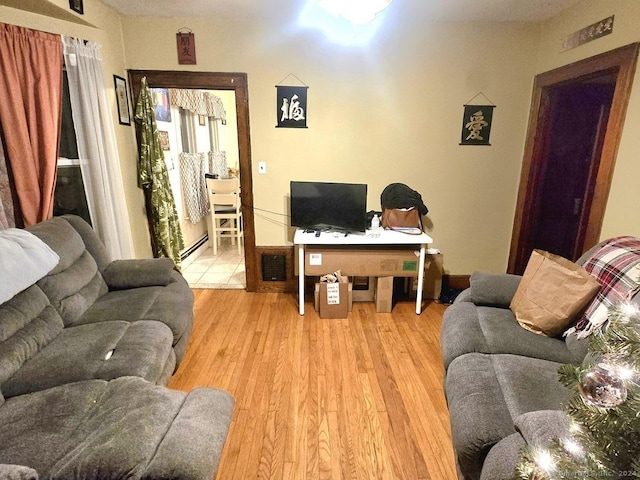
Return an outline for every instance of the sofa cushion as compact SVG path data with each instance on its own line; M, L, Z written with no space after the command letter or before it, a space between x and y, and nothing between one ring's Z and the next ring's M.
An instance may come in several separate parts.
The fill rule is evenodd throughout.
M472 353L456 358L448 367L445 382L445 388L450 414L452 437L460 469L467 480L478 479L486 456L491 448L501 440L515 432L514 421L524 413L540 410L559 410L563 402L569 399L571 394L558 380L557 370L561 364L540 359L504 354L491 355Z
M52 341L36 355L32 356L12 377L5 381L2 387L6 398L83 380L96 379L108 380L122 376L137 376L154 383L164 381L167 361L172 363L168 366L172 372L175 359L172 349L172 337L170 329L160 322L144 321L132 323L124 321L112 321L66 328Z
M84 324L115 320L120 320L132 322L143 320L152 320L164 323L171 329L173 336L173 346L177 345L183 337L187 339L191 328L193 319L193 294L183 277L178 272L172 271L170 283L166 286L143 287L124 290L111 291L101 297L77 320L76 324ZM176 356L179 363L184 353L187 344L181 344L180 351L176 350Z
M90 224L89 224L81 217L74 215L62 215L60 218L69 223L82 239L86 249L94 259L98 267L98 271L103 271L105 267L109 264L111 260L104 245Z
M54 274L62 272L74 264L86 250L85 245L81 237L75 229L64 219L60 217L54 217L46 221L29 227L26 229L39 238L51 248L59 257L59 264L49 273Z
M17 295L0 307L0 386L4 383L21 369L25 363L36 356L54 340L64 330L63 322L59 315L50 304L48 299L38 286L34 285ZM6 391L3 386L4 394L8 395Z
M73 325L95 301L107 292L108 288L101 275L93 258L88 252L84 251L69 268L55 274L51 274L40 280L38 284L48 297L63 319L66 326Z
M44 222L29 227L29 231L41 239L59 255L60 259L59 263L46 277L39 281L39 285L49 298L53 306L57 309L66 325L72 325L93 302L108 291L107 285L102 278L97 264L94 258L86 248L85 242L78 232L65 218L55 217Z
M459 301L448 307L443 316L441 331L441 347L445 369L456 357L473 352L484 353L513 354L542 359L563 363L581 362L583 357L577 358L562 339L548 337L535 334L524 329L519 325L511 311L507 308L477 306L471 302Z
M152 478L178 478L198 480L207 480L214 477L233 410L233 400L227 393L214 389L199 389L186 393L155 386L139 378L123 377L111 381L95 380L65 385L9 399L0 409L0 463L12 463L28 466L36 470L41 478L57 479Z

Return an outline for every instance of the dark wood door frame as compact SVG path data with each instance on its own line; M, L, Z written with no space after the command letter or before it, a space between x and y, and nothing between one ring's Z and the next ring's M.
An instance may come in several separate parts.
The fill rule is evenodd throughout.
M512 235L508 269L508 273L517 273L517 265L522 264L523 257L529 255L527 246L530 230L529 221L536 197L535 191L542 172L546 138L541 134L546 130L549 95L548 89L563 84L601 74L608 71L613 72L617 78L610 114L603 143L600 163L595 176L595 187L590 211L585 215L587 223L585 230L582 251L588 249L599 241L606 205L611 185L615 163L637 62L640 43L635 43L537 75L534 83L531 108Z
M247 290L253 292L257 290L258 274L255 250L255 234L253 202L252 169L247 76L245 73L225 73L181 71L129 70L129 79L134 107L138 96L142 77L146 77L150 87L163 88L181 88L215 90L231 90L235 92L238 135L239 163L241 188L242 192L245 262Z

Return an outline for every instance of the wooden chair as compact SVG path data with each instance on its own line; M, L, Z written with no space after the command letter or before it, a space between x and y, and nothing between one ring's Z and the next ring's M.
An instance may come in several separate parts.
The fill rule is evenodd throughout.
M214 255L217 255L218 246L220 238L225 234L231 236L233 245L238 244L238 253L241 254L242 225L241 196L240 193L240 184L238 176L233 178L223 179L206 178L207 187L211 212L211 232Z

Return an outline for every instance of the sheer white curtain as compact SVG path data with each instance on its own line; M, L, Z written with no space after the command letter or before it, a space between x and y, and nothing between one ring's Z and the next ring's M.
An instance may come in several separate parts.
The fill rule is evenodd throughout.
M112 259L129 258L133 256L132 241L128 213L126 207L112 114L115 108L109 101L105 84L99 44L63 36L65 65L67 70L74 126L75 127L82 174L86 192L88 205L94 229L105 244Z

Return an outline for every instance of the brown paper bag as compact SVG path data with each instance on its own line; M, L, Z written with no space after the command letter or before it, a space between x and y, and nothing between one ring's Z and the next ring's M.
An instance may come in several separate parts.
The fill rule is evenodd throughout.
M563 332L582 311L595 296L600 287L596 279L580 266L562 257L540 250L534 250L530 258L516 293L511 302L510 307L521 326L535 333L556 336Z

